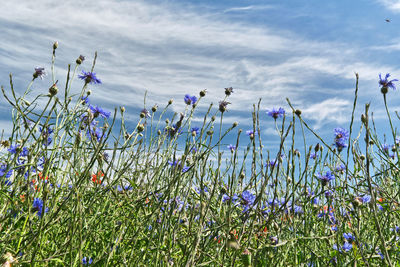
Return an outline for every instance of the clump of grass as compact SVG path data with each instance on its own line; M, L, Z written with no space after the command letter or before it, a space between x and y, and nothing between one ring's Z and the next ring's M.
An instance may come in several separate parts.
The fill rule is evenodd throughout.
M332 129L332 140L324 140L303 120L301 111L292 106L289 99L290 113L281 108L260 114L260 100L252 112L253 128L247 130L245 139L237 122L225 129L223 122L229 108L229 96L234 93L233 87L225 88L225 96L216 108L211 104L207 110L201 110L199 105L206 97L206 90L200 91L199 96L187 95L183 97L186 107L181 113L171 115L168 108L173 104L170 100L162 110L156 105L142 109L134 128L125 121L125 108L111 112L91 103L91 86L101 86L101 81L94 72L96 55L90 71L84 71L77 77L83 84L79 92L72 88L72 83L86 58L79 56L72 72L69 64L65 86L58 83L53 72L48 92L32 98L31 85L45 74L44 68L36 68L31 83L21 97L16 95L11 74L9 95L2 86L3 95L12 108L13 127L10 136L1 135L0 174L0 253L3 257L2 264L12 263L57 266L67 265L194 266L275 266L308 264L312 266L376 265L393 265L400 262L399 247L400 226L399 215L399 143L386 102L387 88L394 88L393 80L381 79L380 83L393 137L393 145L381 144L367 105L361 118L362 124L357 133L352 132L357 102L358 75L350 127ZM265 154L259 116L269 116L275 123L279 139L279 147ZM305 137L308 130L320 143L309 145ZM236 133L236 143L227 146L226 137ZM199 126L192 123L197 114L205 114ZM52 67L53 71L58 44L53 46ZM298 136L303 139L298 145Z

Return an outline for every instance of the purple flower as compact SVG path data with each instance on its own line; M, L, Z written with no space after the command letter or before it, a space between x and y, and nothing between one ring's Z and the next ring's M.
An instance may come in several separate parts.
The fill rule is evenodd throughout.
M225 95L229 96L229 94L230 96L232 92L233 94L233 88L231 87L227 87L229 88L225 88Z
M353 246L352 243L344 242L343 247L342 247L345 252L347 252L351 250Z
M81 99L83 102L83 104L88 104L89 102L89 97L87 96L82 96Z
M197 97L195 96L191 96L188 94L186 94L184 98L184 102L188 105L194 105L197 101Z
M149 111L145 108L143 109L142 109L140 114L141 116L142 118L142 116L146 118L150 118L151 116Z
M222 198L222 202L224 203L229 200L230 200L230 198L227 194L223 194Z
M33 75L34 77L35 78L40 77L42 80L43 78L46 74L43 67L35 67L35 71Z
M227 146L228 150L229 148L232 153L235 151L236 147L233 145L231 144Z
M386 74L384 79L383 80L380 73L379 76L379 85L381 86L381 90L383 88L390 88L394 90L396 90L396 88L393 82L397 81L399 80L395 79L389 81L388 79L390 76L390 74L388 73Z
M2 164L0 167L0 177L3 177L5 174L5 178L7 178L11 177L13 170L11 169L7 172L6 173L7 168L7 165L6 164Z
M339 127L334 129L334 138L335 146L338 148L339 152L345 147L347 147L347 140L349 137L349 132L345 129Z
M284 116L285 112L285 110L284 109L280 107L281 108L277 109L273 108L271 111L267 111L267 114L275 120L280 117Z
M82 260L82 264L84 265L88 265L92 264L93 261L92 258L83 257Z
M43 204L43 200L39 198L35 198L33 202L33 210L36 211L37 211L37 215L40 217L42 217L43 211L44 211L46 213L48 212L48 208L46 208L43 210Z
M325 175L319 174L318 173L317 177L321 182L323 186L327 185L329 182L335 178L333 174L329 171L327 171Z
M348 242L350 242L355 241L355 237L350 233L344 233L343 236L346 240Z
M200 131L199 127L194 127L192 128L191 128L190 132L191 132L193 136L194 136L198 135Z
M310 159L314 159L314 160L318 158L318 155L315 153L311 153L310 155Z
M250 137L250 139L253 139L256 135L257 137L257 131L249 130L247 130L246 133L246 135Z
M224 101L220 101L219 104L219 111L221 112L225 112L226 110L227 105L231 103L230 102Z
M95 118L99 116L99 115L104 118L109 118L111 114L111 112L105 110L100 107L97 106L95 107L91 105L89 105L90 110Z
M78 75L78 78L85 81L85 83L100 84L102 83L101 80L96 77L96 73L90 72L86 72L82 70L82 75Z

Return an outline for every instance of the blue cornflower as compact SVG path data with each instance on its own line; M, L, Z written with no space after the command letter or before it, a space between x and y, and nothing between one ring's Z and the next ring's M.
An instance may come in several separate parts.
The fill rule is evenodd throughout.
M92 264L93 261L92 258L83 257L82 260L82 264L84 265L88 265Z
M236 149L236 146L235 146L231 144L226 147L233 153Z
M351 250L353 246L352 243L344 242L343 247L342 247L345 252L347 252Z
M330 181L334 179L336 177L329 171L327 171L325 175L322 175L321 173L317 175L317 177L321 182L323 186L327 185Z
M192 127L190 131L192 135L193 136L194 136L198 135L200 131L199 127L193 127L193 129Z
M180 167L181 166L181 162L178 160L174 160L176 161L168 161L168 164L172 167L176 167L176 166ZM190 168L184 165L182 168L182 172L184 173L188 171L189 169Z
M267 110L267 114L275 120L280 117L284 116L285 112L285 110L284 109L280 107L281 108L277 109L274 108L270 111Z
M383 80L380 73L379 76L379 84L381 87L382 92L384 93L383 91L384 89L387 93L387 89L390 88L394 90L396 90L396 88L393 82L398 81L399 80L395 79L389 81L388 79L390 76L390 74L388 72Z
M34 77L35 78L40 77L42 80L43 78L46 74L44 70L46 69L42 67L35 67L35 71L33 75Z
M247 190L246 190L242 192L242 198L244 205L252 205L254 202L256 197L250 192Z
M89 97L87 96L82 96L81 99L83 102L83 104L88 104L89 102Z
M37 211L37 215L40 217L42 217L43 211L46 213L48 212L48 208L43 209L43 200L39 198L35 198L33 202L33 210L36 211Z
M184 98L184 102L188 105L194 105L197 101L197 97L195 96L191 96L188 94L186 94Z
M150 118L151 116L149 111L145 108L143 109L142 109L140 113L140 117L146 118Z
M9 149L6 149L12 154L16 154L17 152L17 150L19 146L17 145L11 145Z
M329 199L329 198L333 197L334 193L334 192L330 190L326 190L328 191L325 191L325 197Z
M346 144L348 137L349 139L349 132L345 129L338 127L340 128L335 128L334 131L335 135L334 133L335 139L334 137L335 146L338 148L339 152L345 147L347 147L347 142Z
M318 158L318 155L315 153L311 153L310 155L310 159L314 159L314 160Z
M250 139L253 139L256 135L257 137L257 131L251 130L247 130L246 133L246 135L250 137Z
M11 177L13 171L11 168L6 174L7 166L6 164L2 164L0 167L0 177L3 177L5 174L5 178L7 178Z
M341 164L335 168L335 171L338 172L343 172L345 169L346 171L346 169L345 165Z
M95 107L91 105L89 105L89 107L92 113L95 118L99 116L99 115L103 117L104 118L109 118L111 114L111 112L105 110L100 107L97 106Z
M227 194L223 194L222 198L222 202L224 203L229 200L230 200L230 198Z
M350 233L344 233L343 236L346 240L348 242L350 242L355 241L355 237Z
M101 80L96 77L96 73L90 72L86 72L82 70L82 75L78 75L78 79L79 78L85 81L85 83L100 84L102 83Z

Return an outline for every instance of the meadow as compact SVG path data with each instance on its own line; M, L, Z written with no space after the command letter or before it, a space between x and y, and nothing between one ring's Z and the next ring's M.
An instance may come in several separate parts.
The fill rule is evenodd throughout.
M234 88L221 89L225 97L204 111L200 123L191 123L199 112L199 104L207 100L207 90L200 90L198 95L186 95L177 101L184 101L187 108L170 116L169 108L175 103L171 100L162 107L152 105L143 107L131 132L125 122L125 107L109 111L91 102L91 96L102 82L94 71L96 55L92 64L81 55L66 70L66 84L58 83L54 74L57 42L53 45L52 66L50 72L39 67L34 70L32 79L23 94L17 95L11 74L9 84L2 88L4 98L10 106L13 127L10 135L1 134L0 162L0 264L6 266L244 266L400 266L399 148L400 140L395 126L400 118L398 114L390 114L385 97L394 92L396 80L391 80L389 75L377 77L391 132L388 136L388 143L380 141L367 103L360 119L355 117L358 89L358 75L356 75L353 111L348 128L334 127L331 139L322 139L303 118L302 112L286 100L290 109L260 110L260 101L253 106L252 129L241 129L238 121L226 129L222 127L224 118L229 116L229 97L236 92ZM261 115L274 121L280 141L273 153L265 149L260 121ZM32 84L42 78L48 81L48 91L39 93L31 90ZM234 134L236 142L226 145L227 134ZM319 142L308 143L306 133L312 134ZM361 128L353 129L355 121L361 122ZM239 152L240 144L246 148Z

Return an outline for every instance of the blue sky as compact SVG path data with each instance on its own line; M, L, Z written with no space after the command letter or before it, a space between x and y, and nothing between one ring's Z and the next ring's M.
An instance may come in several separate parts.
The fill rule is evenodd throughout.
M393 78L400 78L399 52L400 0L317 1L187 1L171 0L167 1L73 0L55 3L49 0L4 2L0 11L0 83L8 89L8 74L12 71L18 93L29 83L35 66L41 66L50 69L52 43L58 40L56 75L62 85L65 80L67 63L74 63L80 53L88 58L80 69L89 70L94 51L98 51L96 73L103 82L101 86L93 86L92 102L110 110L121 105L126 107L129 121L137 121L137 113L143 106L143 96L147 89L148 93L147 103L150 108L154 104L164 106L170 98L174 99L173 111L179 112L184 109L183 96L187 93L195 95L206 87L208 94L200 108L206 109L210 102L217 104L224 96L224 88L232 86L234 90L225 118L226 123L239 122L239 126L245 130L251 128L251 116L252 106L261 97L263 133L273 135L274 123L266 117L265 110L281 106L288 110L285 98L289 97L294 105L303 111L303 118L324 137L332 138L334 127L348 127L352 108L356 71L360 77L359 101L356 117L358 121L365 103L370 102L377 126L385 131L387 127L382 98L378 85L378 74L391 73ZM0 128L9 129L10 108L2 98L0 104ZM43 81L36 80L33 87L34 92L46 92L51 82L49 74ZM399 110L398 91L390 91L388 97L391 110Z

